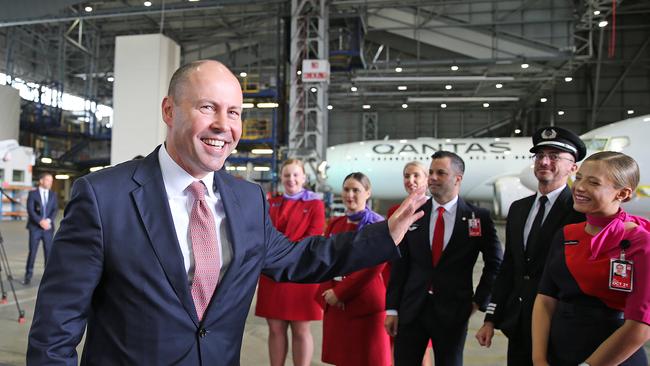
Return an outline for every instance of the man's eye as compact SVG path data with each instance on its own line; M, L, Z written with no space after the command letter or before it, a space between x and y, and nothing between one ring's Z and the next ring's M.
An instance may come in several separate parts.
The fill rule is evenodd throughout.
M214 111L214 107L211 105L204 105L200 107L200 110L203 112L210 112Z

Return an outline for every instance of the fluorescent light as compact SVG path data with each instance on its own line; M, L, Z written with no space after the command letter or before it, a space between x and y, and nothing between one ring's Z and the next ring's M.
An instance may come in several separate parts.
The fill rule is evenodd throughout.
M236 171L247 171L247 167L245 166L238 166L234 169L236 169Z
M540 97L540 101L541 103L545 103L547 102L547 98L543 97L541 99Z
M270 167L264 166L256 166L252 168L254 171L263 172L270 171L271 169Z
M488 103L483 103L483 107L486 108L487 108L491 105Z
M441 106L440 107L444 109L445 108L447 108L447 104L443 103L439 105Z
M232 171L236 170L236 167L234 166L227 166L226 169L228 171Z
M452 71L458 71L459 69L460 68L456 65L452 65L451 68Z
M650 117L647 117L642 120L645 122L650 122Z
M631 110L627 110L627 114L630 115L634 114L635 112L636 111L629 109Z
M146 7L150 7L152 5L151 1L145 1L143 5Z
M264 155L268 155L273 154L273 149L263 148L259 148L257 149L252 149L251 152L253 154Z
M314 93L318 91L319 90L315 87L311 87L310 90L313 94Z
M92 12L93 10L94 9L90 6L87 6L83 9L87 12ZM66 177L65 179L67 179Z
M453 88L452 85L448 84L446 86L445 84L445 89L447 90L451 90Z
M407 102L446 102L499 102L518 101L520 97L509 97L503 96L505 97L411 97L407 98Z
M365 104L361 107L364 109L370 109L371 107L371 105L367 104Z
M236 154L238 151L236 148L232 150L231 154Z
M57 174L56 176L55 174L55 179L60 180L66 180L70 178L70 176L66 174Z
M565 114L566 113L562 110L560 110L556 113L559 115L560 115L560 116Z
M359 89L355 86L351 86L350 89L352 92L355 92Z
M240 72L239 76L243 78L247 77L247 73L245 72Z
M400 139L399 142L402 143L406 143L409 141L406 139Z
M403 71L403 70L402 68L398 66L398 67L395 68L395 72L398 72L399 73Z
M95 172L103 169L105 168L102 166L97 166L89 168L90 173L91 172Z
M115 80L113 76L108 76L107 79L108 82L114 82L114 80Z
M50 164L54 161L50 158L48 157L44 157L40 159L41 162L45 164Z
M521 66L522 69L526 69L529 68L529 64L527 63L522 63Z
M608 25L608 21L604 20L602 22L601 20L598 24L598 26L602 28L607 26Z
M513 81L516 79L512 76L485 76L481 75L465 76L453 76L447 75L449 76L358 76L351 79L352 82L391 82L395 83L404 82L464 82L487 81L501 82L506 81Z
M242 106L243 110L244 109L254 108L255 107L254 103L243 103Z
M327 108L328 110L332 110L333 108L333 106L332 105L328 105Z
M596 16L601 14L600 10L596 10L592 13L595 15L596 15Z
M199 0L187 0L190 2L197 2L201 0Z
M297 73L297 75L301 75L302 74L301 70L298 70Z
M503 85L504 84L498 83L494 86L498 89L499 89L503 87Z
M408 108L408 104L405 103L400 106L404 109Z
M572 77L568 76L564 78L565 82L570 82L574 79Z
M514 130L515 135L516 134L520 134L522 132L521 129L518 128Z
M261 103L257 103L257 108L276 108L280 105L278 103L272 102L259 102Z
M401 91L404 91L408 89L407 86L403 85L399 86L396 88Z

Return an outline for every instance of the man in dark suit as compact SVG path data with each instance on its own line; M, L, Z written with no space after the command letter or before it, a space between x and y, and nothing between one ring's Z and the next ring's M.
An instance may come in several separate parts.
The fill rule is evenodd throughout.
M55 219L58 212L58 207L56 195L50 190L53 182L53 176L49 173L42 173L39 177L39 185L37 189L33 190L28 193L27 208L28 215L27 228L29 231L29 251L23 284L29 285L33 275L33 268L38 248L39 242L43 242L43 250L45 262L47 262L51 249L53 236L55 229Z
M27 352L27 365L77 364L76 347L87 327L81 365L238 365L245 320L261 272L277 281L319 282L367 266L371 266L398 256L395 245L419 216L415 209L424 201L423 196L412 195L406 200L396 220L370 225L359 233L348 233L330 238L312 237L295 246L275 230L268 216L268 207L263 190L257 185L232 177L220 168L241 137L242 92L237 78L223 65L215 61L197 61L181 67L172 77L168 94L162 102L162 116L168 128L165 144L143 159L133 160L77 180L40 287Z
M582 160L586 153L585 145L577 135L568 130L557 127L540 128L533 136L533 146L530 151L534 156L534 173L538 181L538 192L534 195L513 202L508 213L506 228L506 246L503 264L494 288L492 300L487 310L484 324L475 335L481 345L489 347L494 333L494 328L500 329L508 338L508 365L515 366L532 365L532 346L531 329L533 304L537 293L538 284L543 271L549 245L556 232L566 224L584 221L584 216L574 210L571 192L567 185L567 179L578 170L576 162Z
M445 151L439 151L432 155L428 184L433 197L423 207L424 215L411 227L400 245L402 259L394 260L387 295L387 305L386 330L395 337L394 356L396 366L407 366L420 365L429 340L431 339L436 366L462 365L462 357L469 316L479 309L484 311L489 301L493 281L497 275L503 254L494 225L487 210L469 204L458 196L464 172L464 162L457 154ZM483 272L477 288L473 291L472 274L479 252L482 253L484 264Z

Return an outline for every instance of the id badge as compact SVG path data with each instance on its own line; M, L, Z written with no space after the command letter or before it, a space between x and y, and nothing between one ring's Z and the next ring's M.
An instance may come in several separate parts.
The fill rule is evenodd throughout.
M609 288L613 290L621 291L626 292L631 292L633 289L633 261L611 258L610 263Z
M473 214L472 218L468 220L469 236L472 237L479 237L482 235L481 230L481 225L480 220L479 218L475 218Z

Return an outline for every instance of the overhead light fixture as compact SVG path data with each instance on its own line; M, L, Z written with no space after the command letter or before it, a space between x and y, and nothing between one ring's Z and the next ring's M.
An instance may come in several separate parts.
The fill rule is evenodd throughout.
M405 103L400 106L404 109L408 108L408 104Z
M485 81L502 82L513 81L516 79L512 76L486 76L482 75L462 76L452 76L448 75L446 76L360 76L352 78L351 81L356 83L359 82L391 82L395 83L404 82L466 82Z
M87 12L92 12L93 10L92 6L87 6L83 9Z
M236 170L236 167L234 166L226 166L226 170L228 171L232 171Z
M608 21L604 20L602 22L601 20L598 24L599 27L602 28L607 26L608 25Z
M570 82L574 79L572 77L568 76L564 78L564 81L566 82Z
M399 86L396 88L401 91L404 91L408 89L407 86L403 85Z
M562 110L560 110L556 113L561 116L565 114L566 113Z
M483 107L486 108L487 108L491 105L488 103L483 103Z
M352 92L357 92L358 88L355 86L351 86L350 89Z
M115 80L113 76L108 76L107 79L108 82L114 82L114 80Z
M243 109L247 109L254 108L255 107L254 103L242 103L242 107Z
M70 176L66 174L56 174L54 178L58 180L66 180L70 178Z
M593 14L597 16L601 14L600 10L597 10L593 11Z
M400 73L403 71L402 67L399 67L399 66L395 68L395 72Z
M459 70L459 66L456 65L452 65L451 68L452 71L457 71Z
M629 109L631 110L627 110L627 114L630 115L634 114L635 112L636 111Z
M240 72L239 76L243 78L247 77L247 72Z
M268 155L273 154L273 149L263 148L258 148L256 149L252 149L251 152L252 154L263 155Z
M41 163L48 164L50 164L54 161L50 158L48 157L44 157L40 159Z
M440 107L443 109L447 108L447 104L443 103L439 105L441 106Z
M540 101L541 103L545 103L547 102L547 98L543 97L541 99L540 97Z
M262 172L266 172L271 170L271 168L266 166L254 166L253 169L255 171Z
M301 69L300 71L299 69L297 72L297 75L301 75L302 73Z
M333 108L333 106L332 105L328 105L327 108L328 110L332 110Z
M89 168L89 170L90 172L94 172L104 169L104 166L97 166Z
M503 87L503 85L504 84L498 83L494 86L498 89L499 89Z
M201 0L199 0L187 0L190 2L197 2Z
M146 1L142 4L146 7L150 7L152 4L152 2L150 1Z
M236 148L232 150L231 153L232 154L236 154L238 151Z
M259 102L261 103L257 103L257 108L276 108L280 105L278 103L272 102Z
M522 69L526 69L529 68L529 64L527 63L522 63L521 66Z
M248 170L246 166L238 166L234 169L237 171L246 171Z
M645 122L650 122L650 117L647 117L642 120Z
M318 91L319 90L315 87L311 87L310 90L313 94L314 93Z
M370 109L371 107L371 105L367 104L365 104L361 107L364 109Z
M452 85L451 84L447 84L446 86L445 84L445 88L446 90L450 90L452 89Z
M514 130L515 135L516 134L520 134L522 132L521 129L517 128Z
M438 102L442 103L455 102L503 102L518 101L520 97L512 97L505 96L501 97L409 97L407 100L408 103L415 102Z

